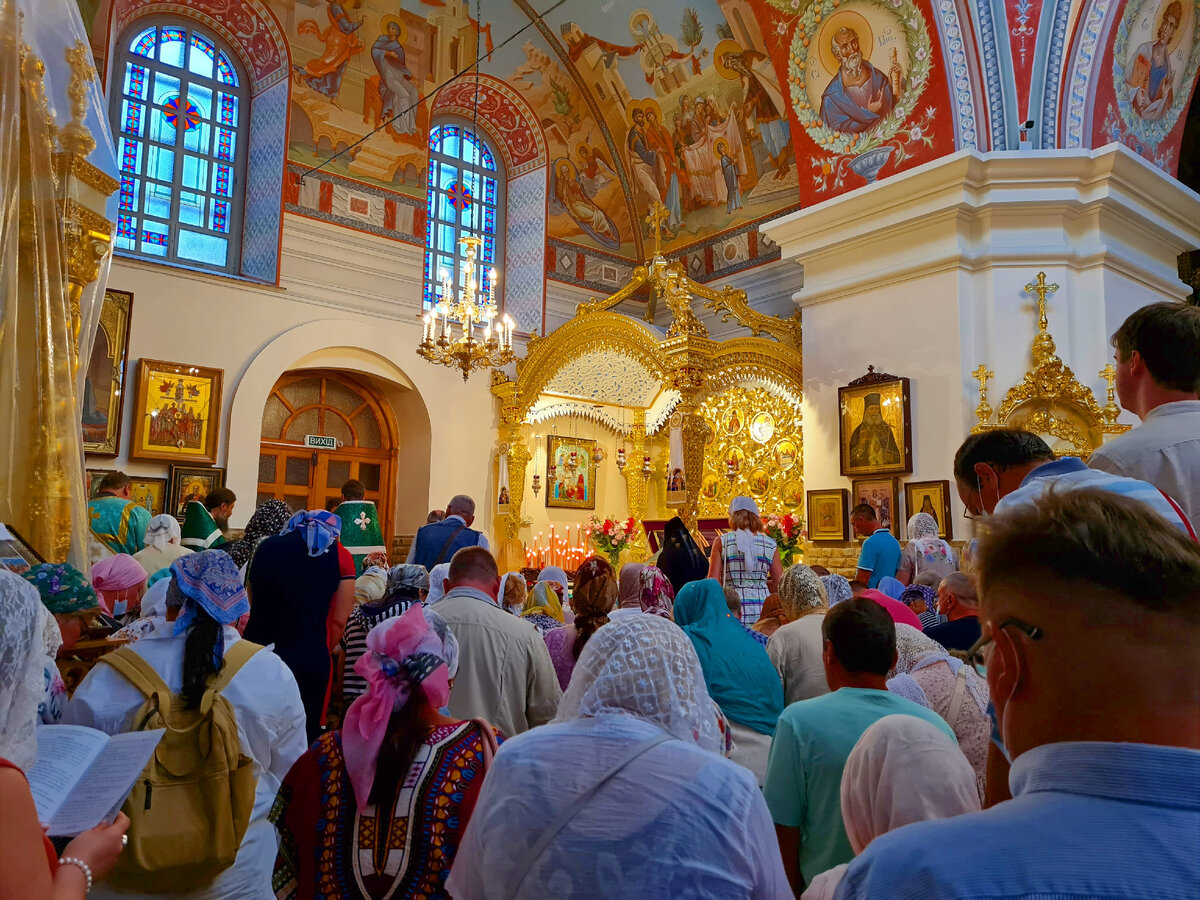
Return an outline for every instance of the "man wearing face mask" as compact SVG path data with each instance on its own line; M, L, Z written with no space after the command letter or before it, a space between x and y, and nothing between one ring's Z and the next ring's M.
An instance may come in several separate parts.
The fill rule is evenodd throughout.
M977 518L1027 505L1037 505L1051 488L1061 491L1085 488L1096 488L1131 498L1148 506L1195 541L1196 535L1191 524L1177 503L1150 483L1090 469L1082 460L1072 457L1057 459L1045 441L1034 433L1014 428L1002 428L971 435L962 444L955 455L954 470L958 493L969 514Z
M1000 737L1012 764L1009 780L1013 799L978 813L908 826L877 838L850 864L837 898L1078 897L1194 897L1200 876L1200 684L1200 547L1138 501L1095 488L1048 492L1038 504L1019 506L995 518L977 553L983 636L968 658L986 672Z

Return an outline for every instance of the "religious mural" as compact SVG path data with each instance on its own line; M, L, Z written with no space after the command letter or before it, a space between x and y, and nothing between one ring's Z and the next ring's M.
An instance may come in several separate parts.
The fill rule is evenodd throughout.
M1179 165L1176 155L1184 116L1200 64L1200 16L1193 0L1129 0L1119 21L1111 48L1111 95L1106 83L1097 97L1097 120L1101 100L1107 100L1107 111L1100 131L1101 143L1106 140L1122 142L1172 175Z

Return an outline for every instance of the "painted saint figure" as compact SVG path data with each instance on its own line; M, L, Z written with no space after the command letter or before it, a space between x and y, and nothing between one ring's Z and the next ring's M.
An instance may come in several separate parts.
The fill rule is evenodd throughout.
M887 75L872 65L865 57L859 45L859 36L852 28L842 27L834 33L831 44L833 54L839 63L838 72L823 92L820 113L822 121L830 128L837 132L861 133L870 129L893 110L896 98L892 83L904 84L903 72L895 55Z
M323 31L314 20L302 20L297 27L298 34L310 34L326 45L324 53L303 66L295 66L299 78L310 87L336 102L346 67L351 57L362 51L363 46L356 33L365 22L364 17L355 22L348 17L348 11L361 6L361 0L326 0L330 26Z
M738 164L729 154L729 146L727 140L721 139L714 144L714 152L717 156L721 167L728 196L727 201L727 215L742 207L739 180L741 174Z
M399 21L391 17L386 20L386 31L377 38L371 50L372 59L379 74L379 92L381 104L381 116L383 121L391 120L391 127L398 133L407 134L416 132L416 104L419 98L419 91L413 80L412 72L407 68L405 52L402 42L402 27Z
M1179 0L1168 0L1162 13L1155 40L1142 43L1133 53L1133 62L1127 65L1126 83L1129 89L1129 99L1136 113L1144 119L1155 120L1163 118L1173 105L1174 95L1174 73L1169 60L1170 42L1178 29L1182 16L1182 6Z
M892 427L883 419L881 409L881 397L879 393L871 393L865 396L863 420L855 429L851 436L849 446L849 465L856 468L900 465L902 461L900 450Z
M787 149L790 144L790 132L786 117L783 97L771 68L771 62L765 55L754 50L744 50L739 53L729 52L723 54L722 62L729 71L739 76L744 92L744 106L747 130L757 129L767 152L768 159L774 166L779 177L788 173Z

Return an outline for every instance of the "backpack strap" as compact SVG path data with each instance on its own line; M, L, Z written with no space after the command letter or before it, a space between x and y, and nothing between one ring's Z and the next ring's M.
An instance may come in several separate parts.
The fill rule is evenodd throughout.
M243 665L255 654L262 649L262 645L251 642L241 638L226 651L224 659L224 665L220 672L210 684L208 690L218 694L224 690Z
M148 662L131 648L125 647L99 657L98 662L109 665L119 673L148 699L156 695L169 699L172 695L172 691ZM167 702L167 709L171 705Z
M963 664L959 668L947 718L947 722L953 731L956 728L965 693L967 681L967 664Z
M442 562L449 548L462 532L466 530L468 526L465 523L455 530L447 539L441 548L434 562L435 567Z

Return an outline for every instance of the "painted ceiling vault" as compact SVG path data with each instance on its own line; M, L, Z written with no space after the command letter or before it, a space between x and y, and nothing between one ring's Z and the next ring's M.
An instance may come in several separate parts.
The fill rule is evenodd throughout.
M319 0L115 0L79 0L100 57L138 15L175 12L196 15L242 46L255 68L282 43L274 65L287 85L285 208L417 243L424 240L430 121L441 116L475 117L475 75L454 79L482 53L477 115L507 168L511 197L537 197L545 223L547 276L588 283L589 259L621 266L647 258L656 228L666 253L685 256L692 275L761 261L771 250L758 245L757 226L769 218L824 200L964 148L992 150L1083 148L1119 141L1173 176L1200 63L1200 2L1193 0L567 0ZM646 210L659 201L669 210L664 222L648 225ZM513 190L518 179L537 180L538 192ZM344 151L301 184L299 175Z

